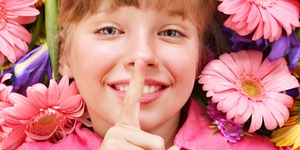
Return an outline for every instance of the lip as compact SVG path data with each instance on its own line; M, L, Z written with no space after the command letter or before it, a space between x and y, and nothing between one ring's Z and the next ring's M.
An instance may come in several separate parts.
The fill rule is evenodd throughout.
M148 104L154 101L160 97L163 93L169 86L169 85L163 82L156 80L150 79L146 79L144 83L146 84L144 85L149 85L149 86L153 85L157 86L161 86L162 88L158 90L151 93L143 94L143 95L140 101L141 104ZM129 85L130 81L130 79L126 79L124 80L120 80L113 82L111 82L107 84L113 91L121 100L124 100L126 93L125 91L116 90L115 85Z

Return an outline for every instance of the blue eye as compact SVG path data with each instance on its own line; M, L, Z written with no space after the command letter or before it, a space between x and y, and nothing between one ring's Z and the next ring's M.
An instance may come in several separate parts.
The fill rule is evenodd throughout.
M107 35L113 35L117 34L118 30L116 28L112 27L106 27L101 29L100 28L99 33Z
M164 30L166 31L162 31L159 35L164 36L174 37L181 36L181 33L177 32L179 31L173 30Z

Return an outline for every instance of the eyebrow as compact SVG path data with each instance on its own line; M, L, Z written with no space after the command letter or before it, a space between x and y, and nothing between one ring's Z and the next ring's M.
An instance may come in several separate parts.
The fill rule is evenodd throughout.
M186 16L185 13L183 11L175 10L167 10L167 13L171 16L177 17L181 17L183 20Z

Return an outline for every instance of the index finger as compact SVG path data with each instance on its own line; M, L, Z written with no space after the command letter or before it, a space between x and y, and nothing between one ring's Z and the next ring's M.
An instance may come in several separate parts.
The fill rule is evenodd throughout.
M140 100L143 95L143 91L145 76L146 68L145 63L141 60L137 60L134 65L134 68L132 72L132 77L127 90L126 93L121 112L120 117L117 123L134 126L135 127L140 128L139 119L140 104Z

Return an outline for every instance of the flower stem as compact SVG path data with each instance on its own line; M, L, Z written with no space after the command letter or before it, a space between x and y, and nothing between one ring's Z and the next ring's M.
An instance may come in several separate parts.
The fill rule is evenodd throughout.
M252 138L253 135L247 132L243 131L243 134L247 136L251 136Z
M52 76L54 80L57 78L58 74L58 52L59 48L58 41L58 23L57 19L58 13L58 5L57 0L46 0L45 3L45 20L46 34L46 38L48 46L50 56L52 71Z
M40 13L37 17L36 25L35 26L34 30L32 34L32 40L30 44L29 45L29 50L32 50L33 49L35 45L41 30L42 26L44 22L44 7L40 7L39 9Z

